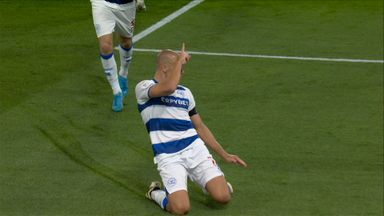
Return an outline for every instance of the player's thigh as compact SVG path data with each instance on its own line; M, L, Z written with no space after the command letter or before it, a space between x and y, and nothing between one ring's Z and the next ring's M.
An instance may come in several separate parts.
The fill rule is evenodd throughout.
M191 180L198 184L202 188L206 190L212 197L215 200L221 203L227 203L230 199L230 195L226 180L223 173L216 162L210 154L208 150L205 145L197 145L193 150L190 157L193 161L199 162L197 166L190 170L190 176Z
M168 199L167 210L172 213L175 214L179 215L182 214L186 214L190 209L190 203L189 199L188 192L184 190L178 190L180 191L176 191L168 195Z
M230 192L226 181L224 176L218 176L208 181L206 185L206 189L208 192L212 197L216 201L224 204L229 202L231 198Z
M193 151L191 153L188 157L189 158L188 162L193 165L196 165L190 168L189 176L192 181L198 184L201 188L205 189L206 188L206 184L212 179L219 176L223 176L224 175L222 171L220 169L218 165L209 152L206 146L202 143L201 145L197 145L193 147Z
M98 38L104 35L113 33L115 28L115 17L111 9L112 8L110 8L103 4L103 1L91 1L92 5L92 14L94 25L96 32Z
M135 4L130 3L131 5L129 6L124 10L115 11L114 13L116 22L116 32L122 37L128 38L132 38L135 24L135 20L136 10Z
M162 179L163 184L168 193L171 194L176 191L183 190L187 191L187 185L188 175L187 171L180 160L178 159L175 160L171 159L173 161L158 164L158 170L160 175Z
M163 182L165 189L169 195L168 194L168 199L167 210L172 213L177 214L184 214L188 212L190 208L189 197L188 198L187 185L188 174L183 164L183 161L176 157L174 158L167 159L158 164L158 170Z

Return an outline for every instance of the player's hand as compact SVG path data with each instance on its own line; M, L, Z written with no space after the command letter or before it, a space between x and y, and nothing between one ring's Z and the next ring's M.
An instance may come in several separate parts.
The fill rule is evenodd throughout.
M247 167L247 164L241 159L236 155L227 154L227 155L223 158L226 162L231 163L237 164L244 167Z
M181 62L182 64L186 64L190 59L191 57L185 50L185 45L186 44L182 43L182 47L179 55L180 57Z

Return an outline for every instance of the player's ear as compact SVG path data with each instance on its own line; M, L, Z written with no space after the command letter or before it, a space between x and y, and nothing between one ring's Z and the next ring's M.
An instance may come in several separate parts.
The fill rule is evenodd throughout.
M166 73L168 73L168 71L172 71L174 69L174 65L170 64L166 63L168 64L164 64L161 66L163 66L162 70Z
M164 64L160 66L162 72L166 73L169 68L168 69L168 65Z

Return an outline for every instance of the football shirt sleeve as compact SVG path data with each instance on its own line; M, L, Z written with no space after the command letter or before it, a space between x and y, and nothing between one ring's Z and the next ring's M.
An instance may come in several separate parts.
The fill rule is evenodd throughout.
M149 90L152 86L157 84L150 80L146 80L139 82L136 86L135 91L137 102L140 104L144 103L150 99L149 94Z

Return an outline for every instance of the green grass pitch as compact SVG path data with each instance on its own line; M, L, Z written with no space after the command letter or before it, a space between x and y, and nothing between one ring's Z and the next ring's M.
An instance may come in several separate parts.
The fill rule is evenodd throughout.
M133 88L140 80L152 78L156 53L135 52L129 75L129 95L122 113L112 113L111 108L111 92L102 72L98 54L98 46L92 22L90 1L73 0L0 0L0 215L169 215L144 197L148 184L159 177L153 161L149 139L136 107ZM383 215L383 63L325 62L193 55L181 82L193 90L199 113L223 146L230 152L240 155L250 166L245 169L227 164L216 158L235 190L231 204L225 207L217 205L191 183L189 189L192 208L189 215ZM207 0L138 42L135 46L141 48L162 49L166 48L177 49L185 41L187 50L211 52L383 60L383 0L337 0L333 1L301 0L284 1L252 0ZM185 0L146 0L148 11L137 14L136 34L189 2Z

